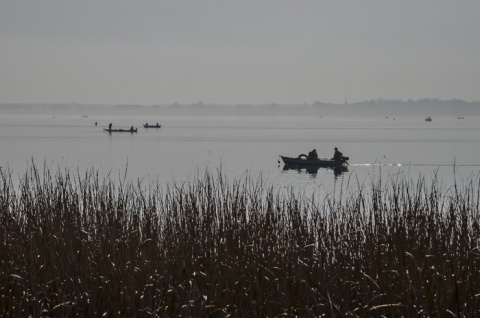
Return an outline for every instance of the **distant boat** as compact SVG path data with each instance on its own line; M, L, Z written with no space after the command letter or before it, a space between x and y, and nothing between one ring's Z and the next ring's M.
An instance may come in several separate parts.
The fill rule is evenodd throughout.
M133 129L102 129L105 131L110 132L108 133L115 132L126 132L135 133L137 132L137 128Z
M425 121L429 121L428 122L432 121L431 117L430 116L426 118L425 117Z
M147 123L143 125L145 129L146 128L161 128L161 125L157 123L156 125L150 125Z
M459 119L464 119L464 117L456 117Z

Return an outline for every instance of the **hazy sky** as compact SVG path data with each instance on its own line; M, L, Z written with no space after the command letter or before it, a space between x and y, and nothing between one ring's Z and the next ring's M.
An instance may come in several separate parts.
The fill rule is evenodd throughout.
M81 0L75 1L53 0L0 0L0 103L9 102L131 104L144 105L199 102L220 104L289 103L312 103L317 100L338 103L384 98L413 99L426 98L480 100L480 0L420 0L384 1L258 0L225 1L203 0Z

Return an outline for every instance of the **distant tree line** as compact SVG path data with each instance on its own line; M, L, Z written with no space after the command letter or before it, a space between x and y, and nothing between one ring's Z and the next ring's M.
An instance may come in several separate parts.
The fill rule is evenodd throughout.
M69 103L63 104L59 103L53 104L42 103L36 104L8 103L0 104L0 113L6 113L65 114L77 114L86 115L91 114L114 113L136 114L141 113L152 114L215 115L227 115L231 114L240 115L286 115L291 116L316 115L321 116L344 115L420 115L424 116L447 115L457 116L480 115L480 102L476 101L469 102L459 99L443 100L432 98L428 98L416 100L380 99L348 103L328 103L317 101L312 104L278 104L274 103L266 104L207 104L200 102L191 104L147 105L130 104L110 105Z

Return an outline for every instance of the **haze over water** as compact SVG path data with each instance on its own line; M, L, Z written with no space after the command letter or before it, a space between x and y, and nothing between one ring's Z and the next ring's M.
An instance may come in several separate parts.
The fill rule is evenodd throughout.
M125 104L138 105L190 105L197 102L237 105L303 104L316 106L318 100L333 104L358 102L381 98L396 102L433 98L448 100L478 101L480 77L479 1L467 0L459 3L432 0L389 3L366 1L321 2L308 0L301 3L281 0L249 1L230 3L209 0L197 1L106 0L61 3L57 1L5 0L0 2L0 38L1 42L0 105L16 112L22 103L62 106L80 103L92 106ZM372 117L345 112L346 117L318 116L212 117L164 116L98 116L0 115L0 165L22 175L32 157L37 164L76 169L95 168L106 174L117 175L127 170L129 178L157 179L163 182L189 179L197 170L220 169L230 177L242 176L247 171L254 176L262 174L280 187L292 185L301 189L330 188L346 178L364 181L372 175L402 174L414 178L436 174L450 184L457 178L475 174L480 163L478 151L478 112L463 113L465 120L457 120L457 115L441 117L433 112L434 122L423 122L428 113L413 117L417 104L401 103L394 108L406 116ZM330 170L321 169L315 174L282 170L278 155L296 156L316 148L321 157L331 157L335 146L351 158L348 172L335 178ZM101 130L111 122L117 127L139 126L138 134L109 135ZM453 105L453 111L480 109L478 103ZM160 130L144 130L141 125L146 121L162 123ZM434 99L435 109L441 109L443 104Z
M461 119L451 116L436 116L431 123L424 121L424 117L414 116L387 117L383 116L354 117L344 116L329 117L241 116L163 116L99 115L84 117L80 115L1 115L0 120L0 166L13 172L13 176L23 175L32 160L42 169L44 164L55 172L58 168L83 171L92 168L115 179L122 178L126 171L129 180L141 179L145 182L157 181L162 184L187 181L206 170L215 173L219 169L229 179L239 179L246 175L256 178L261 177L280 189L292 186L297 191L332 192L337 184L369 184L374 177L400 176L415 181L422 176L429 182L436 176L445 187L474 178L480 170L480 117L472 116ZM320 157L331 158L335 146L351 159L346 173L335 176L333 170L323 169L309 173L304 170L284 170L279 155L294 157L316 148ZM115 128L139 127L137 133L110 133L103 131L111 121ZM146 129L141 125L147 122L153 124L157 121L163 126L159 129Z

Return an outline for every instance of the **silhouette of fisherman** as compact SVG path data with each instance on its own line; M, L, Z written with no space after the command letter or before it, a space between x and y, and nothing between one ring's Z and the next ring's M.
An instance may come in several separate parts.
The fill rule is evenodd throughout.
M342 160L343 156L343 154L339 151L337 147L335 147L334 150L335 150L333 158L333 160L338 161Z
M318 159L318 155L316 151L316 149L314 149L308 153L308 159Z
M109 126L109 130L113 129L112 128L112 123L110 123Z

